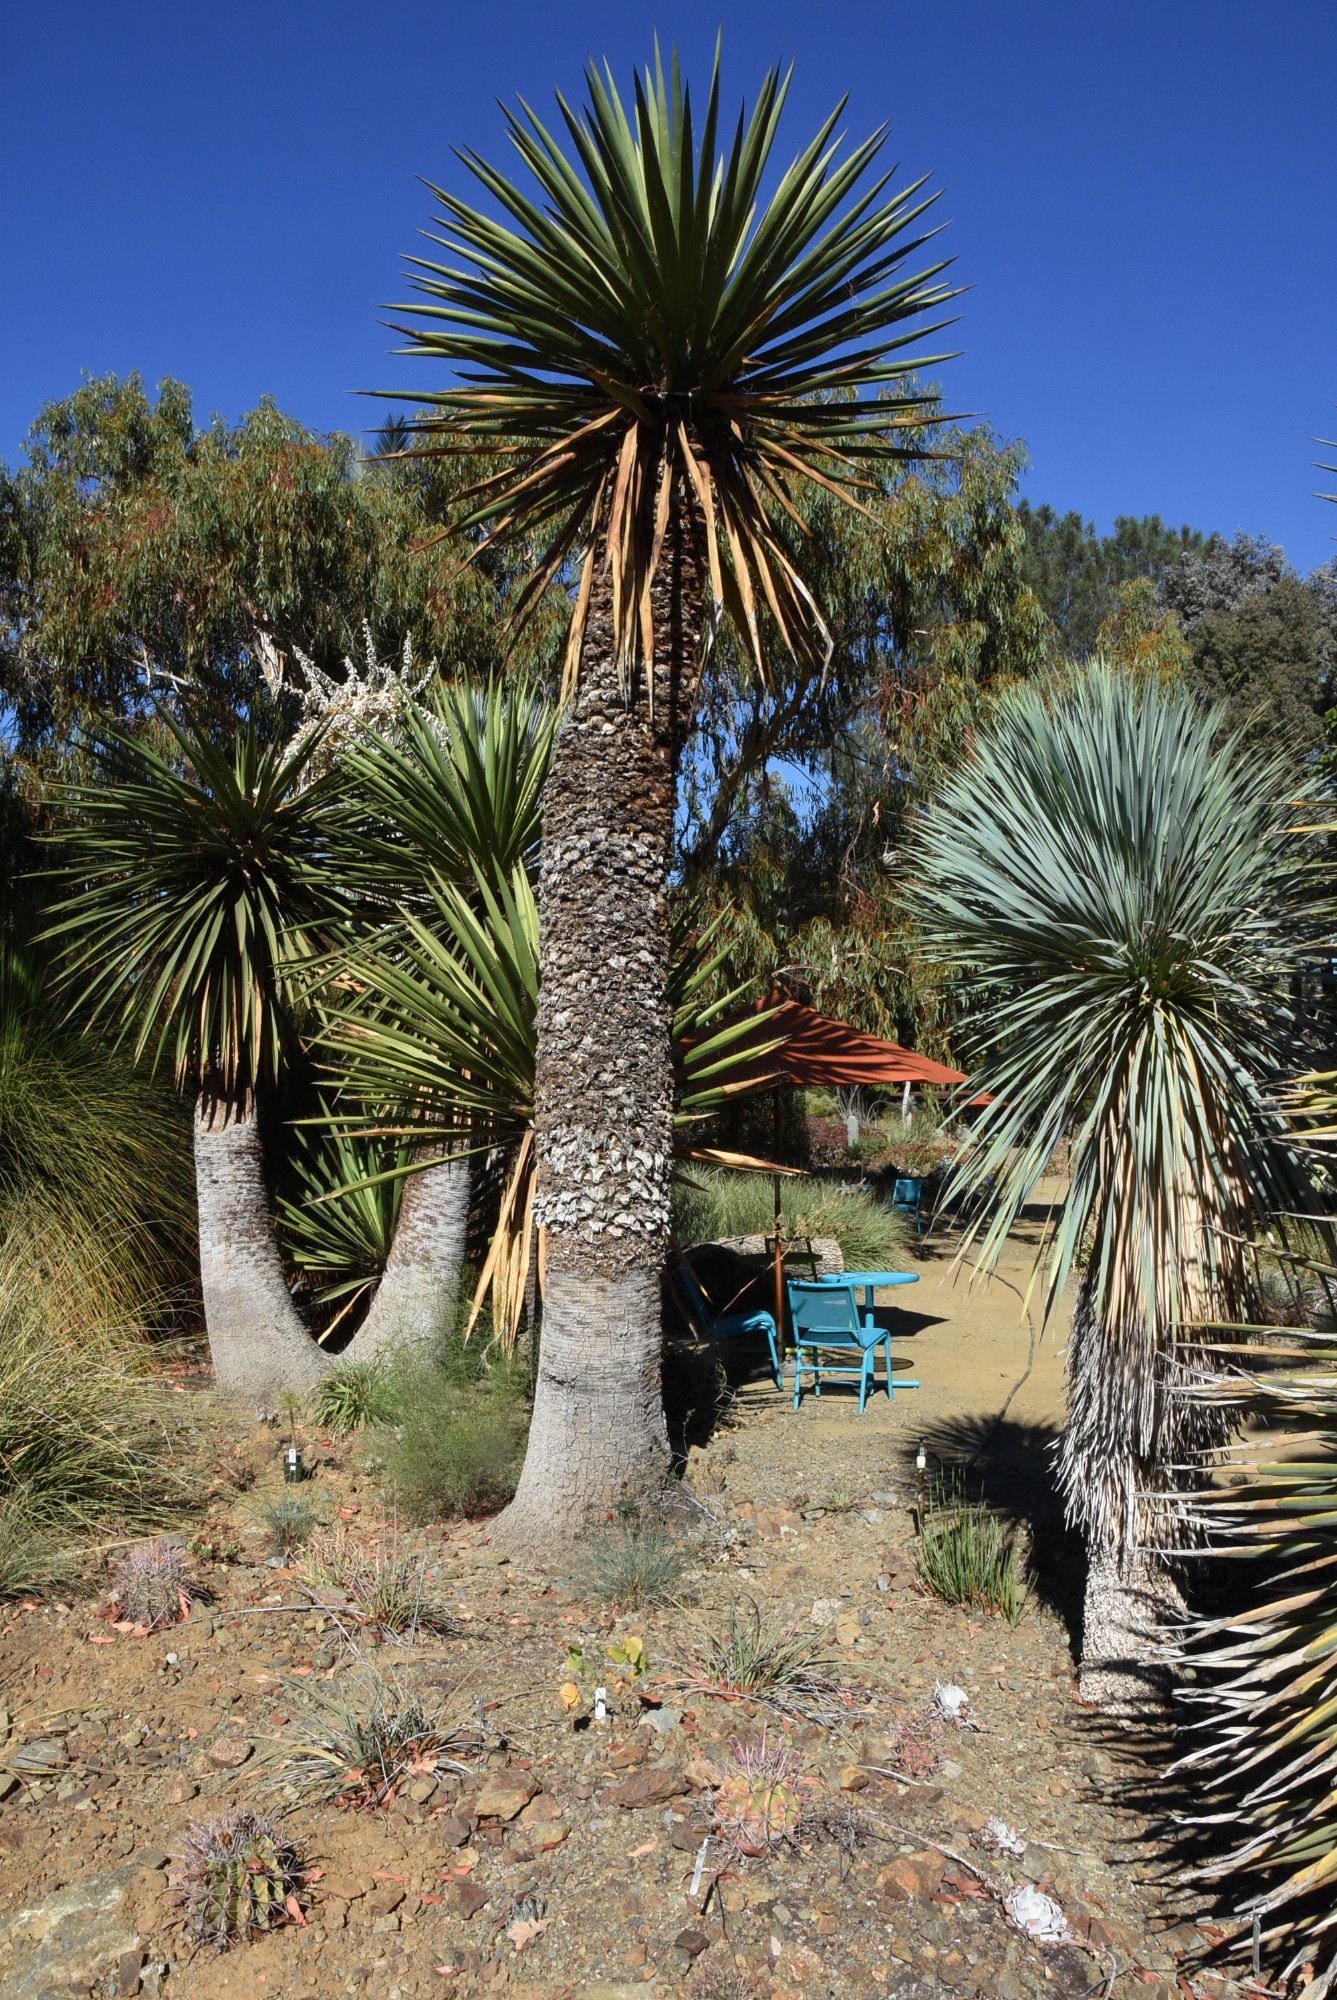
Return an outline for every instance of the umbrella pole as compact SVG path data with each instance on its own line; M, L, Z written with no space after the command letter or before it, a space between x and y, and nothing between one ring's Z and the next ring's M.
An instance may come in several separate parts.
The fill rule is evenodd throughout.
M774 1215L774 1269L775 1319L778 1337L782 1350L784 1343L782 1248L782 1230L783 1226L781 1176L777 1172L773 1177ZM773 1092L773 1157L778 1165L781 1140L781 1110L780 1089L777 1085Z

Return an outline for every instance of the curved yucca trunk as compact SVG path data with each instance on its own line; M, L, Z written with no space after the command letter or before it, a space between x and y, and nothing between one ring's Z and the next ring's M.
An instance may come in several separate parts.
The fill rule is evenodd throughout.
M499 1527L506 1543L538 1553L578 1532L593 1510L650 1481L668 1464L661 1382L661 1279L668 1241L673 1107L668 901L678 748L696 695L702 566L699 550L680 504L674 507L656 586L653 674L621 672L614 652L611 584L596 583L589 610L578 691L557 738L545 792L540 894L540 985L536 1076L537 1212L546 1234L542 1325L533 1417L521 1484Z
M406 1177L390 1253L364 1321L340 1359L370 1363L393 1352L428 1353L454 1323L465 1251L471 1190L470 1162L467 1156L446 1157Z
M254 1102L250 1092L201 1094L195 1107L194 1140L202 1295L211 1356L218 1390L266 1404L282 1389L301 1390L319 1379L331 1363L307 1332L291 1299L271 1214Z

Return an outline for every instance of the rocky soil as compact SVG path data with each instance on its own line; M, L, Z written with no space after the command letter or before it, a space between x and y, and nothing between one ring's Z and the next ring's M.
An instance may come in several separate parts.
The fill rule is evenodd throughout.
M0 1989L8 2000L145 1993L196 2000L493 1994L623 2000L640 1991L695 1999L1071 1995L1233 1996L1242 1989L1192 1957L1219 1935L1166 1895L1140 1818L1114 1799L1128 1745L1102 1737L1075 1698L1068 1630L1038 1595L1015 1628L924 1596L912 1562L914 1471L904 1438L880 1433L832 1395L792 1413L762 1387L742 1399L736 1426L693 1455L687 1482L703 1538L687 1602L627 1614L591 1601L576 1582L525 1576L493 1555L486 1522L413 1531L450 1628L405 1644L328 1613L303 1569L267 1566L259 1506L280 1492L278 1434L228 1416L206 1392L178 1395L180 1445L196 1456L219 1539L236 1539L240 1560L199 1564L212 1597L180 1624L147 1637L116 1627L97 1598L10 1606L3 1617L0 1803ZM278 1812L306 1862L299 1921L219 1957L188 1946L173 1881L187 1826L232 1801ZM310 1735L312 1700L361 1697L386 1672L441 1712L463 1774L425 1764L379 1812L319 1803L292 1782L285 1746ZM822 1635L843 1691L829 1727L711 1692L701 1671L706 1636L748 1601ZM802 1812L770 1858L704 1839L720 1783L765 1727L767 1748L789 1750ZM305 1432L301 1439L315 1474L301 1490L319 1514L372 1548L394 1534L362 1447ZM1040 1943L1010 1920L1004 1898L1019 1884L1035 1884L1063 1910L1068 1941ZM966 1690L969 1727L943 1720L931 1703L939 1681ZM994 1815L1020 1836L1016 1854L991 1850L984 1824Z

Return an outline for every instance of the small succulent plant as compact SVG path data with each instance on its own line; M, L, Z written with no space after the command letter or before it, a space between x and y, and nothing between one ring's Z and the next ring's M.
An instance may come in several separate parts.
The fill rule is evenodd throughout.
M217 1816L190 1826L174 1879L183 1910L183 1933L189 1940L219 1952L249 1940L299 1916L300 1861L296 1848L280 1836L271 1820L245 1807L230 1806Z
M799 1761L786 1747L769 1745L764 1728L758 1744L734 1742L730 1767L713 1795L712 1817L715 1834L743 1855L756 1858L769 1856L786 1844L796 1844L806 1809Z
M290 1563L295 1553L309 1541L319 1525L316 1514L309 1503L293 1494L283 1493L263 1509L261 1518L270 1538L273 1553Z
M182 1547L159 1537L132 1546L112 1568L111 1599L123 1618L147 1633L178 1623L189 1614L190 1606L205 1594L196 1579L188 1555Z

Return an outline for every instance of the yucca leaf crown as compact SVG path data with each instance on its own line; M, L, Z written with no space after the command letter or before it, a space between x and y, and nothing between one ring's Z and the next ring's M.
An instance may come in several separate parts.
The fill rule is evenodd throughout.
M458 264L413 258L420 301L397 307L409 352L440 358L459 381L423 399L431 411L415 426L439 449L505 453L505 467L471 487L456 525L479 540L531 540L534 562L512 612L518 626L567 564L581 563L567 658L568 683L576 670L599 555L611 573L614 639L620 664L654 658L651 589L675 502L696 516L716 615L726 605L766 672L757 607L768 604L783 647L802 663L825 657L830 645L820 613L776 530L782 515L799 522L791 490L804 477L848 496L863 457L916 451L893 433L922 425L932 406L908 379L945 357L904 355L908 342L937 331L920 320L950 297L940 260L913 271L911 262L930 240L924 179L890 193L890 174L867 178L885 139L885 126L842 159L838 106L764 199L763 189L792 72L768 71L750 116L742 110L730 146L720 151L720 61L718 44L699 138L675 52L667 80L660 56L636 81L629 115L607 70L587 65L588 107L578 115L558 93L569 154L522 100L522 117L505 110L510 139L538 190L533 197L470 150L458 153L506 219L494 218L432 185L443 211L436 240Z

